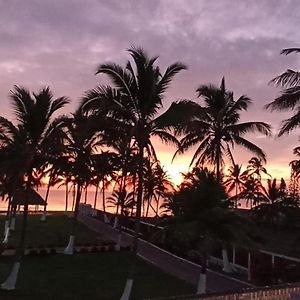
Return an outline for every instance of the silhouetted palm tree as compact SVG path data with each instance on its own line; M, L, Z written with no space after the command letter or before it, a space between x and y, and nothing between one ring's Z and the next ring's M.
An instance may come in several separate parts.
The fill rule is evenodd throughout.
M65 151L64 158L66 156L69 167L69 171L73 178L76 189L76 193L74 213L72 230L70 236L68 246L65 248L64 253L69 255L73 254L74 243L78 213L79 204L84 186L89 183L93 175L93 157L96 153L97 147L103 144L102 133L99 126L102 126L97 118L90 117L83 114L80 108L70 117L65 117L62 119L64 124L63 132L65 133L64 144L65 142Z
M159 161L155 161L155 162L147 164L147 168L145 169L146 175L145 174L144 197L144 202L146 202L146 210L145 215L147 218L149 211L150 207L155 214L157 218L159 214L160 199L161 200L168 195L167 194L174 191L174 187L168 176L166 171L164 171ZM153 207L153 200L156 205Z
M291 110L295 113L292 117L283 121L278 135L281 136L284 134L289 134L293 130L300 126L300 72L289 69L272 80L270 81L278 86L282 86L284 88L281 93L282 94L272 102L266 105L266 108L272 111L284 111ZM281 54L288 55L292 53L300 53L300 48L289 48L281 50Z
M128 215L132 207L134 207L135 202L134 204L133 192L129 192L129 194L126 190L122 189L123 190L119 190L113 191L113 192L111 196L107 198L109 204L112 204L112 206L107 206L110 207L116 207L116 214L119 214L118 209L121 208L121 215Z
M163 74L155 64L157 57L150 58L142 48L132 48L128 50L134 62L134 67L130 61L128 61L125 68L113 63L109 63L101 64L97 70L97 74L106 74L112 81L114 87L107 87L101 86L87 93L84 102L85 106L96 111L106 112L116 120L122 121L123 125L129 127L129 131L138 149L138 166L137 170L138 176L137 201L136 212L136 226L133 253L137 252L138 235L140 226L141 208L143 196L143 167L145 154L146 150L150 155L155 155L155 150L150 139L152 136L156 136L165 142L171 142L176 143L177 141L167 130L172 120L169 119L167 113L158 116L159 110L163 105L163 98L166 90L177 73L186 68L182 63L175 63L168 67ZM128 299L133 281L131 273L126 286L122 299Z
M241 171L242 169L242 165L235 164L229 168L229 174L224 176L225 179L223 183L226 188L228 193L235 192L234 196L230 199L234 200L235 206L236 209L237 207L237 196L245 187L245 182L246 178L245 173Z
M254 153L261 158L265 160L265 153L257 146L244 137L245 134L258 132L267 136L271 136L270 125L263 122L249 122L239 123L241 111L246 111L251 103L251 101L248 97L243 95L236 100L233 97L233 92L226 90L224 77L219 88L213 85L202 85L197 89L198 97L203 98L205 106L192 104L194 108L194 117L186 125L182 132L186 132L186 136L181 140L181 145L176 153L183 153L192 147L198 145L191 162L191 166L195 163L196 166L206 164L210 164L214 165L218 180L221 180L221 169L224 164L224 155L232 156L231 150L234 145L239 145Z
M16 125L1 116L0 121L0 138L1 150L6 153L6 158L2 160L0 168L5 171L12 182L12 189L13 195L18 190L24 190L28 196L29 192L34 184L33 179L33 170L42 167L49 158L51 145L57 134L57 127L61 124L53 119L53 114L67 104L68 100L64 97L53 99L53 95L48 87L43 89L37 93L31 94L27 89L16 86L11 93L10 97L14 110ZM21 234L17 252L17 256L12 271L7 279L1 286L4 289L14 289L16 282L21 259L24 253L26 228L27 222L28 206L29 200L27 195L24 203L23 220Z
M256 157L252 157L248 162L247 169L245 175L255 177L259 180L261 180L261 175L262 173L271 177L271 176L267 171L267 170L263 165L262 159L260 159Z
M237 196L238 199L245 199L246 201L247 208L250 201L250 208L264 202L269 202L265 189L262 184L260 179L256 178L252 176L248 176L246 180L244 186L244 188Z
M173 212L174 217L165 222L170 225L167 228L167 238L171 236L178 241L182 241L188 244L187 248L190 250L192 245L200 252L202 260L201 264L202 266L197 288L197 293L201 294L206 292L206 272L207 260L215 244L219 242L223 243L233 242L244 243L244 245L250 242L250 238L248 234L250 229L246 220L227 208L228 204L226 192L214 174L205 169L195 168L186 175L183 183L178 191L174 193L172 202L176 205ZM226 259L229 265L227 256Z

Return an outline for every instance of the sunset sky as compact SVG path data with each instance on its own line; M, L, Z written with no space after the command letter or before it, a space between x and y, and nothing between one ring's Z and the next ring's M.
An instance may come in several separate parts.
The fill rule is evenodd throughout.
M280 89L268 84L271 79L289 68L298 69L300 56L295 54L286 57L278 54L284 48L300 46L299 22L300 18L300 1L251 0L247 1L223 0L202 1L198 0L100 0L61 0L57 1L49 0L0 0L0 91L1 115L11 118L11 111L8 98L9 90L16 84L35 91L48 84L57 97L65 95L71 98L73 102L63 112L71 112L76 106L83 93L101 83L109 83L104 76L94 75L97 65L107 61L117 62L123 65L129 57L126 49L133 45L143 47L151 56L159 55L159 64L162 69L177 60L187 64L188 69L177 76L166 96L165 109L176 99L196 99L195 89L201 84L212 83L218 85L225 75L227 88L234 91L236 98L245 93L254 101L248 113L243 115L243 120L264 121L272 124L274 137L282 120L291 114L264 111L263 106L279 94ZM292 149L298 145L298 131L289 136L281 138L267 138L260 136L252 136L251 140L263 148L267 154L267 169L275 177L289 177L289 161L293 159ZM191 157L191 153L178 158L171 166L171 157L176 149L157 143L158 154L162 162L167 168L175 181L179 181L179 172L187 170ZM235 152L236 162L246 165L252 154L237 148Z

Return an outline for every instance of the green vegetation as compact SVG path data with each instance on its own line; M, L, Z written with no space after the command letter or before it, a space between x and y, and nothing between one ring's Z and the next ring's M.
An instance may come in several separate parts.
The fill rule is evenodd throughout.
M65 215L55 215L47 217L47 222L40 222L40 215L30 215L28 222L26 243L26 247L35 247L44 246L61 247L66 246L72 226L72 219ZM100 241L97 234L86 227L83 224L79 223L77 229L77 235L75 243L79 243L81 244L88 243L93 244L98 242L99 244ZM18 215L16 221L16 231L9 240L8 246L16 247L19 239L21 228L22 216ZM0 232L2 233L4 230L4 217L0 217Z
M64 256L60 255L43 257L25 257L20 272L16 290L11 292L0 291L0 300L14 299L31 300L39 299L48 300L58 299L62 300L69 299L97 299L106 300L119 299L122 293L127 275L127 271L131 262L130 254L122 252L116 253L86 254L77 254L73 256ZM139 259L137 267L137 271L139 275L134 286L132 299L141 299L149 297L155 297L185 294L189 294L194 291L194 287L160 271L155 267ZM4 280L8 274L11 264L11 259L1 259L0 264L0 281Z

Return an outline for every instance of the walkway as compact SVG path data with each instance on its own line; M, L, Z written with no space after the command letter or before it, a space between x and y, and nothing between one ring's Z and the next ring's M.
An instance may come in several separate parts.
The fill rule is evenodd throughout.
M139 240L138 251L138 255L145 260L155 265L162 270L194 285L198 284L197 283L200 271L200 266L172 254L158 247L143 240ZM224 274L208 269L207 276L207 288L209 292L239 291L244 289L254 287L250 284L230 277ZM79 220L92 230L98 232L103 236L116 242L118 238L118 231L109 225L108 225L97 219L87 216L80 216ZM126 246L131 245L132 240L132 236L126 233L122 233L122 246Z

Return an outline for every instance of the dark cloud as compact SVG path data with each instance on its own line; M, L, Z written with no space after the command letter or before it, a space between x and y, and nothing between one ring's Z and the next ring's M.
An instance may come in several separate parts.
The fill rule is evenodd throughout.
M167 105L173 100L180 98L195 98L195 90L199 84L210 83L219 84L222 76L226 77L227 86L238 96L246 94L253 99L253 106L244 118L269 121L277 131L281 119L286 115L264 111L263 106L274 98L280 91L273 86L268 86L269 80L289 67L297 68L300 56L292 55L287 57L279 56L280 49L299 45L298 27L300 2L296 0L284 1L254 0L247 1L229 0L216 1L180 0L124 0L94 0L82 1L78 0L42 1L0 0L0 94L2 114L8 115L8 93L14 84L23 85L33 90L49 84L57 96L68 95L75 101L67 110L73 110L84 91L106 79L93 74L98 63L105 61L113 61L124 63L128 56L125 50L132 45L141 45L152 55L160 55L159 63L163 68L175 61L182 61L188 65L189 70L179 75L167 95ZM292 157L291 150L297 143L297 134L278 140L264 140L259 137L253 137L269 154L270 162L287 163ZM246 160L247 154L240 158Z

